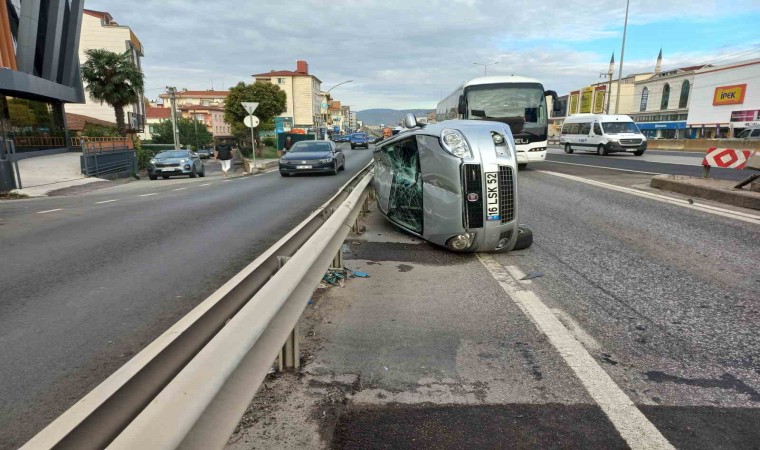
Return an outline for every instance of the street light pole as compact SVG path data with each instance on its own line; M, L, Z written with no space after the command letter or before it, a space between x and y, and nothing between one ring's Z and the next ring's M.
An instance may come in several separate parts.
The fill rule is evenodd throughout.
M487 74L487 67L490 65L494 65L499 64L500 61L495 61L497 62L487 63L479 63L475 62L472 64L483 66L484 72L484 76L488 75Z
M322 100L322 104L326 104L327 97L332 90L340 86L354 81L352 80L348 80L337 84L325 92L323 93ZM326 140L327 136L327 124L325 120L325 132L322 138ZM326 109L328 110L327 114L329 114L329 104ZM320 107L322 106L321 104Z
M622 75L623 64L624 56L624 52L626 39L627 29L627 25L629 6L630 0L626 0L626 5L625 17L624 26L624 31L622 43L621 54L619 69L617 84L616 95L616 103L615 114L619 114L620 92L620 86Z

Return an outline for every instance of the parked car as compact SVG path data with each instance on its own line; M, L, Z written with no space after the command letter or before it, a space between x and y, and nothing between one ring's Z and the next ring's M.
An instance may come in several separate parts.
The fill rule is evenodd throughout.
M753 126L746 129L741 132L736 138L742 139L755 140L760 140L760 125L756 125L758 126Z
M369 148L369 138L368 134L364 133L353 133L350 138L350 144L352 149L359 147Z
M159 175L165 179L177 175L188 175L192 178L205 176L205 168L198 154L189 150L171 150L167 151L162 151L149 161L149 165L147 169L149 178L155 181Z
M197 150L198 156L202 159L209 159L212 155L213 157L213 150L204 148Z
M280 173L283 177L298 173L331 173L335 176L341 170L345 170L345 156L341 149L333 142L321 140L299 141L279 159L279 169Z
M406 131L384 140L373 150L375 163L374 186L379 211L390 221L412 234L435 244L460 252L522 250L532 245L532 232L526 227L520 227L518 222L517 169L516 149L509 125L503 123L477 120L451 120L420 127L411 113L405 120Z

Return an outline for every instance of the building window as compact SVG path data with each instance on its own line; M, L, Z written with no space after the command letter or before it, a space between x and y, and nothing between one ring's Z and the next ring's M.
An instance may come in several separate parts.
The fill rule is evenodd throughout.
M685 108L687 107L690 90L690 84L688 80L685 80L682 85L679 101L679 108Z
M277 83L278 85L282 85L285 84L285 78L277 78Z
M648 87L644 87L642 91L640 106L640 111L646 111L649 91L648 93Z
M663 110L667 110L668 108L670 92L670 88L669 84L666 83L663 88L661 103L660 109Z

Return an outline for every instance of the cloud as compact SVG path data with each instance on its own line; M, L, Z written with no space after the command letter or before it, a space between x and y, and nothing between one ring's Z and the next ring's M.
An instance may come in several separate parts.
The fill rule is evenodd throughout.
M609 54L592 51L580 43L620 36L625 4L620 0L596 0L592 10L586 0L432 0L424 2L405 0L319 0L242 2L229 0L142 0L138 9L130 2L109 2L105 0L88 0L87 8L109 11L119 23L129 25L145 46L143 64L147 79L147 96L156 97L166 85L196 89L223 88L251 79L250 74L277 69L295 69L295 59L307 59L312 73L322 79L324 89L351 78L355 81L332 91L338 99L358 109L374 107L431 107L463 81L479 75L483 69L471 63L501 61L488 69L490 74L517 74L541 79L547 88L563 92L597 81L600 73L607 70ZM703 1L697 7L692 0L637 0L631 3L630 24L664 23L687 14L691 21L710 20L739 12L759 11L756 0L736 0L729 9L717 0ZM667 56L666 64L694 63L716 57L710 48L701 52ZM627 61L625 73L651 68L654 61ZM724 54L737 53L748 46L721 49Z

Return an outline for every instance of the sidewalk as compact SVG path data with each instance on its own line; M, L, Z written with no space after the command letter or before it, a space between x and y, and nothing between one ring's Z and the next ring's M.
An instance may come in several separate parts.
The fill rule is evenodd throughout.
M753 192L747 189L734 189L735 181L674 175L658 175L652 178L650 185L654 188L700 198L751 209L760 210L760 192ZM747 171L747 178L751 175L752 171Z
M18 161L19 172L23 189L19 189L12 191L32 197L46 196L49 192L65 188L98 182L106 180L100 178L83 176L81 172L80 159L80 153L63 153L59 154L29 158Z

